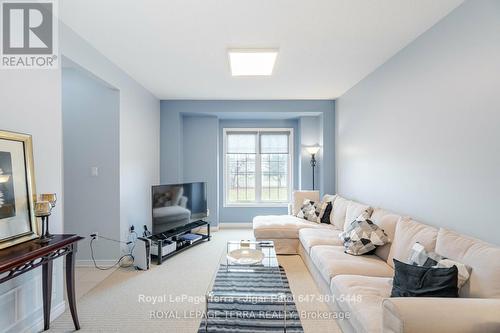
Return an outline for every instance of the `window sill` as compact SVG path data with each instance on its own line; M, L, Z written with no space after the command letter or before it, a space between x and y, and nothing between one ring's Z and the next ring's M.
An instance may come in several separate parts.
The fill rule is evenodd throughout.
M287 208L289 204L287 203L240 203L228 204L224 203L223 208Z

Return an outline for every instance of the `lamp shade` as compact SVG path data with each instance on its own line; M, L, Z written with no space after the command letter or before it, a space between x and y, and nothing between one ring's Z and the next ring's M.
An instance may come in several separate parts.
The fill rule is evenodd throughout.
M308 146L310 147L306 147L307 152L311 154L311 155L316 154L317 154L320 149L320 147L318 146Z

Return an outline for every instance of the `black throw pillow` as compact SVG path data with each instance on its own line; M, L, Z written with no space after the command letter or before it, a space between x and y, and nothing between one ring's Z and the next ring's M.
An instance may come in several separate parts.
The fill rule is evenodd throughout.
M321 208L322 210L320 213L319 220L320 218L320 223L330 224L330 216L333 206L332 202L325 202L327 203L323 203Z
M393 259L395 271L393 282L393 287L391 293L391 297L458 297L458 289L457 285L458 275L458 270L456 266L448 268L440 268L426 267L407 264Z

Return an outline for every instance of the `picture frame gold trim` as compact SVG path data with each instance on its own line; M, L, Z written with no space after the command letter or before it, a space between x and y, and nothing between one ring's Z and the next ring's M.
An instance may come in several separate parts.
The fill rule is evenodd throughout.
M34 168L32 136L28 134L26 134L0 130L0 140L15 141L23 143L25 172L26 172L27 198L29 213L29 219L30 231L4 238L0 240L0 249L4 249L39 237L39 228L35 214L34 205L36 198L36 190Z

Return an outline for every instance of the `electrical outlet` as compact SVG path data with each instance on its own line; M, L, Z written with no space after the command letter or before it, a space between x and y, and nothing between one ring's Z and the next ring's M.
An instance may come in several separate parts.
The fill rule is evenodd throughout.
M99 237L99 236L98 232L94 232L90 234L90 238L91 237L95 240L97 241Z
M99 167L97 166L93 166L90 168L91 176L96 177L100 176L99 175Z

